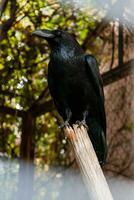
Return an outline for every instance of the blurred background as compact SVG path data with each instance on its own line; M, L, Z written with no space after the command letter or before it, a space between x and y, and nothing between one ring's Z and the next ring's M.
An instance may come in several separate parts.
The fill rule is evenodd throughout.
M56 111L49 93L47 82L47 69L50 51L47 42L35 37L31 36L31 32L38 28L57 29L57 28L65 30L73 34L86 52L95 55L99 63L104 85L106 113L107 115L107 132L108 154L107 163L104 168L104 171L108 177L120 175L130 179L134 179L134 76L134 15L133 11L134 3L132 0L124 1L126 0L83 0L79 1L63 0L0 0L0 188L2 196L0 200L5 200L18 199L14 194L11 198L11 193L21 190L22 187L26 189L26 198L22 194L22 199L32 199L33 183L39 175L40 179L44 177L45 182L42 189L35 194L38 194L35 199L64 199L58 196L56 192L48 197L47 193L51 186L46 186L46 179L54 180L58 173L58 178L63 177L59 185L63 187L66 176L64 178L63 173L69 170L75 174L78 170L72 151L63 133L59 128L59 126L62 120ZM37 188L41 188L42 181L37 181ZM6 193L7 190L11 190L10 194ZM82 184L79 188L85 188ZM44 171L48 174L43 176ZM116 199L124 200L120 197ZM129 200L132 198L125 198Z

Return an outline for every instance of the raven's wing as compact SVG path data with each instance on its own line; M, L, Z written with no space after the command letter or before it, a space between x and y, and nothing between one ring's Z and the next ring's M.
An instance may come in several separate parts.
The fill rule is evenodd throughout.
M99 70L98 64L96 58L92 55L85 55L86 63L87 61L86 68L87 72L89 76L90 80L92 80L93 85L98 101L98 105L100 112L100 118L102 126L105 136L106 136L106 120L104 104L104 99L103 84L101 76Z

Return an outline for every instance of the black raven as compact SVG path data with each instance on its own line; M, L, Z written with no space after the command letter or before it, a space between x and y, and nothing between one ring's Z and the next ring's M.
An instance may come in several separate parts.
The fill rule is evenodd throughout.
M86 54L76 40L68 32L61 30L51 30L37 30L32 33L47 40L51 49L50 60L48 68L48 85L56 107L59 113L63 117L64 121L63 127L78 122L81 124L88 126L89 131L89 135L98 158L100 164L105 163L106 157L106 152L107 147L106 142L106 120L104 104L104 98L103 87L101 77L99 71L98 64L94 56Z

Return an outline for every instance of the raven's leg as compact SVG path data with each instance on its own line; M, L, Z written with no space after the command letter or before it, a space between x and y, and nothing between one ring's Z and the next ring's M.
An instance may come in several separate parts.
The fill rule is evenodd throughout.
M72 113L70 109L68 108L67 107L65 111L66 115L66 119L63 124L60 125L60 128L64 128L68 126L69 126L69 122L72 116Z
M82 121L76 121L76 122L78 125L78 127L84 126L87 130L88 128L88 127L86 123L86 119L88 115L88 110L85 110L83 113L83 117Z

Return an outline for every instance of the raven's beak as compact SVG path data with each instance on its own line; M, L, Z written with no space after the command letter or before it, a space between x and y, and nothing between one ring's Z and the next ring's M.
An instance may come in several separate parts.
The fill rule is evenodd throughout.
M32 35L36 35L40 37L47 38L45 39L50 38L54 38L55 36L52 32L52 31L44 29L40 30L35 30L33 33L32 31Z

